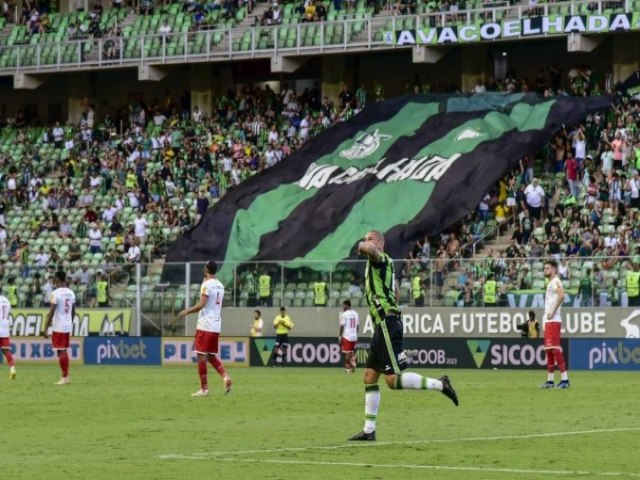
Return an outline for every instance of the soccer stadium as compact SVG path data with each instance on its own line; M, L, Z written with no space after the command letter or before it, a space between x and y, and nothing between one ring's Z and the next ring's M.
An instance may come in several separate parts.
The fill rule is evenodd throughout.
M0 465L6 478L97 479L256 478L459 479L640 478L637 458L640 339L640 0L69 0L1 0L0 33L0 397L3 413Z

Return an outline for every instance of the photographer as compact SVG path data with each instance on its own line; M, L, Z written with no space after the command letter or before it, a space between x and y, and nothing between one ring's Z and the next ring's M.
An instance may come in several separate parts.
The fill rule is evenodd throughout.
M528 313L529 320L526 322L518 325L518 328L521 332L521 336L524 338L538 338L540 333L539 324L535 317L535 312L531 309Z

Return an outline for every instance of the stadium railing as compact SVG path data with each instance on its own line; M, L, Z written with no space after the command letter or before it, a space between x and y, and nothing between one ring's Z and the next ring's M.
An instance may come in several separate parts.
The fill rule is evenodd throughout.
M466 258L462 257L444 260L443 283L440 293L437 284L438 259L402 259L394 260L400 306L405 307L415 306L411 285L416 275L422 275L425 307L483 308L488 307L523 308L542 307L546 285L543 270L545 257L530 258ZM364 308L367 304L363 281L365 260L347 260L343 261L229 263L222 267L219 276L225 285L224 307L282 306L318 308L314 303L314 283L325 282L328 295L326 306L320 308L338 308L344 299L350 299L353 307ZM142 329L153 335L183 333L185 324L177 318L177 312L198 302L204 263L163 265L173 271L174 283L163 282L160 268L151 265L141 264L125 267L131 270L129 285L114 285L111 290L110 307L133 309L141 320ZM627 306L626 281L627 272L640 268L640 256L632 257L580 257L560 258L560 270L566 296L564 307L610 307L615 287L620 306ZM485 305L483 279L492 273L496 281L496 304ZM265 274L270 276L270 298L260 299L259 277ZM579 294L580 280L585 277L588 268L591 272L591 295ZM462 283L467 281L469 291L466 295Z
M511 20L521 20L538 16L555 16L633 13L640 9L640 0L613 1L609 0L586 0L540 4L534 9L521 5L462 10L454 14L450 12L423 13L414 15L386 16L351 15L334 21L302 23L273 26L259 26L248 28L224 28L191 32L176 32L166 35L162 34L108 38L97 38L69 41L3 46L0 52L0 72L44 72L102 67L133 66L144 64L165 64L216 61L235 58L267 58L277 54L288 55L318 54L354 50L364 50L398 48L384 36L384 32L435 27L470 25ZM114 53L110 58L106 52Z

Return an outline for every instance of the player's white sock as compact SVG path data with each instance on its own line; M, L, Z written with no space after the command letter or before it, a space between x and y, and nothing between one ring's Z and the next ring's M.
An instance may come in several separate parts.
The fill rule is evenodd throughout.
M375 385L365 385L365 422L363 430L366 433L372 433L376 427L376 422L380 401L380 394L379 387L376 383Z
M425 389L434 389L440 391L444 389L441 381L427 377L423 377L418 374L410 372L407 372L396 375L395 389L414 389L418 390Z
M563 381L567 381L568 379L568 372L566 371L562 372L561 373L561 380Z
M549 382L553 382L554 380L554 373L548 373L548 380Z

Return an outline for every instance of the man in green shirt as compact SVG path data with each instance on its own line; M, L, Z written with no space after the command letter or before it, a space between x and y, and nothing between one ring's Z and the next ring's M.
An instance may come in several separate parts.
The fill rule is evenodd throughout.
M371 316L375 326L366 363L364 375L365 393L365 422L363 430L349 439L353 441L376 441L375 429L380 397L378 382L380 375L384 374L387 385L392 389L436 390L440 391L458 405L457 395L446 375L437 380L409 372L401 373L407 366L407 360L403 347L403 327L396 297L396 290L393 261L384 251L384 236L379 231L369 231L358 245L358 252L368 257L365 273L365 292Z

